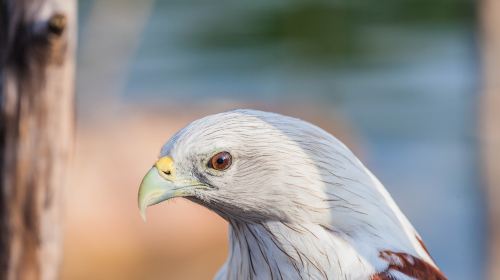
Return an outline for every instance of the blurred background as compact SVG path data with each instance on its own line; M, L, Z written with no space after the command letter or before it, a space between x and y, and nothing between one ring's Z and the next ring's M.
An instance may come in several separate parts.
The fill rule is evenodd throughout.
M377 1L293 0L214 1L194 0L80 0L79 5L79 38L77 68L77 142L70 185L67 189L65 255L62 279L210 279L224 261L227 253L227 224L220 218L203 208L181 198L149 209L147 224L142 223L136 204L137 190L142 177L157 157L160 148L172 134L190 122L205 115L235 108L252 108L281 112L314 122L346 142L383 183L420 233L436 262L451 279L485 279L487 275L489 237L484 179L482 175L478 120L480 85L477 3L471 0L381 0Z

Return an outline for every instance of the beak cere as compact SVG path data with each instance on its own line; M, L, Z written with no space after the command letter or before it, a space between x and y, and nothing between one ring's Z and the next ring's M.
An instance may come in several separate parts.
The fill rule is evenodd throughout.
M162 176L163 176L167 179L173 179L175 170L174 167L174 163L171 157L166 156L161 158L155 163L155 167L160 171Z
M179 187L175 183L175 176L173 160L169 157L161 157L156 163L148 172L144 177L139 188L138 199L138 204L143 220L146 221L146 207L156 204L174 197L180 195Z

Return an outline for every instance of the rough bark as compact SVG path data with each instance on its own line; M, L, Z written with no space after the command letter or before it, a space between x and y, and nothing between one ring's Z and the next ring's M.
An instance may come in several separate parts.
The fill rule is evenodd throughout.
M61 257L60 248L61 244L62 192L64 176L73 135L74 52L76 37L76 2L72 0L0 0L0 106L1 110L0 135L0 279L57 279Z
M491 244L488 248L490 250L489 279L500 279L500 181L500 1L496 0L483 0L481 4L482 48L483 82L483 92L481 106L480 110L481 114L481 119L482 153L488 190L489 210L489 217Z

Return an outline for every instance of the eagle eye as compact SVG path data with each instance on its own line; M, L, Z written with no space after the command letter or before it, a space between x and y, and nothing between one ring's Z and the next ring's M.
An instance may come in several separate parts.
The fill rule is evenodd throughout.
M211 158L208 164L210 168L221 171L226 169L231 165L232 161L232 157L230 153L225 151L216 154Z

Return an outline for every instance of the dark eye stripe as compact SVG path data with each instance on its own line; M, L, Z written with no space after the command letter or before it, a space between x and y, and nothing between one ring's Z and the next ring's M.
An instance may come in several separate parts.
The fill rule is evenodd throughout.
M227 169L231 164L232 162L232 157L230 153L225 151L216 154L210 159L209 163L209 167L220 171Z

